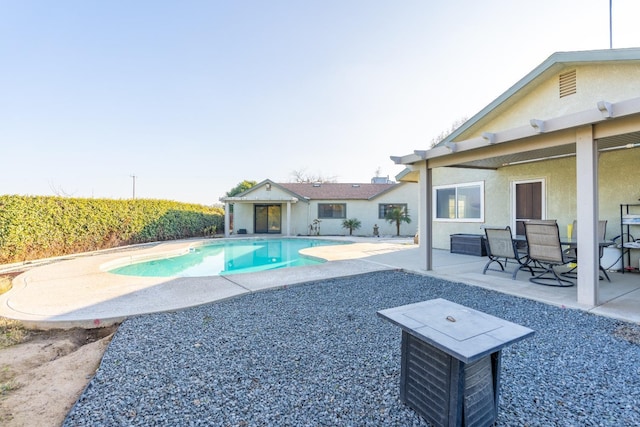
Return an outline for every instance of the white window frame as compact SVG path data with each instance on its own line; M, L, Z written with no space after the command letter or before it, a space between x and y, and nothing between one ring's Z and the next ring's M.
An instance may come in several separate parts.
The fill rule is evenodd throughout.
M432 204L433 222L447 222L470 223L480 223L484 222L485 212L485 199L484 195L485 183L484 181L479 181L475 182L471 182L454 184L441 185L432 187ZM457 209L456 212L456 218L437 218L437 190L442 189L456 189L456 200L458 189L469 187L479 187L480 191L480 201L481 205L480 210L480 218L457 218Z

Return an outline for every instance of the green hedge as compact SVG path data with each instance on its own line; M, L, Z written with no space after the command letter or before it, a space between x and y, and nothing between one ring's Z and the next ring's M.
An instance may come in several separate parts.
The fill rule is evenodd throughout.
M130 244L204 236L224 231L224 212L222 208L160 200L124 200L5 195L0 197L0 264L16 262L109 248Z

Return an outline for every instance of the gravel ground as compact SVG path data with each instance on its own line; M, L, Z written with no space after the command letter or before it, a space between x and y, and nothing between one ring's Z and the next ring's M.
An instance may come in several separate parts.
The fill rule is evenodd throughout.
M330 280L253 294L178 312L140 316L123 322L111 343L96 374L64 422L65 426L171 425L260 426L424 426L428 424L399 401L400 353L400 329L375 315L378 310L440 297L534 329L536 334L503 350L498 425L511 426L640 426L640 363L639 326L569 309L560 308L491 291L414 274L388 271Z

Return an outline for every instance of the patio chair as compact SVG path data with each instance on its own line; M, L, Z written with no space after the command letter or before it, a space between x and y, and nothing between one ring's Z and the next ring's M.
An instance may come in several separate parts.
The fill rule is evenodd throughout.
M570 259L569 263L577 263L577 244L571 244L568 249L565 249L565 256ZM607 220L598 220L598 236L600 241L604 241L606 238L606 232ZM577 240L577 222L575 219L573 222L571 236L570 236L573 241ZM574 266L572 269L565 273L563 275L575 278L577 274L577 266ZM606 270L605 270L600 263L599 268L609 282L611 281ZM604 247L599 245L599 259L602 259L604 252ZM600 277L601 281L603 278L601 275Z
M503 228L485 227L486 243L485 243L487 254L489 260L483 270L483 274L486 274L487 270L511 273L515 281L517 274L520 270L528 269L533 277L534 273L530 266L528 265L530 261L526 253L518 251L516 243L512 237L511 230L509 226ZM512 272L505 271L509 260L515 261L518 265ZM494 268L489 268L493 263L497 263L500 269Z
M528 254L529 259L543 270L529 279L533 283L551 286L566 287L576 285L572 281L561 277L554 268L565 265L570 261L565 255L560 240L559 229L557 223L548 223L526 222L524 223Z

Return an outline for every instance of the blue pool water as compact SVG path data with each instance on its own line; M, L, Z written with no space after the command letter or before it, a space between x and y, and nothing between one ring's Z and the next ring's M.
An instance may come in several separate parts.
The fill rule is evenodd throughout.
M344 244L339 242L315 239L266 239L262 240L234 240L217 242L191 249L189 253L178 256L147 261L128 265L109 270L110 273L133 276L160 277L198 277L263 271L273 269L319 264L325 261L304 257L298 253L302 249L311 247Z

